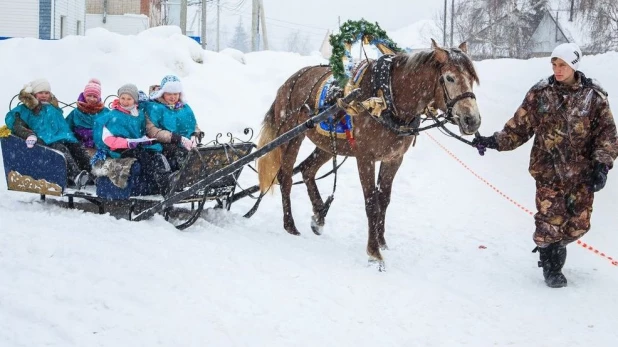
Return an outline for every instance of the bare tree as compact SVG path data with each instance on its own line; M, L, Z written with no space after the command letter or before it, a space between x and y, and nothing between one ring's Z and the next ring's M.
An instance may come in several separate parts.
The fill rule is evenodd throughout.
M290 33L287 38L285 42L285 49L290 52L294 52L303 55L307 55L311 52L307 35L302 35L299 29Z
M593 53L601 53L610 50L618 50L618 1L614 0L597 0L593 2L590 0L581 0L579 8L584 18L590 40L589 44L586 45L586 51Z

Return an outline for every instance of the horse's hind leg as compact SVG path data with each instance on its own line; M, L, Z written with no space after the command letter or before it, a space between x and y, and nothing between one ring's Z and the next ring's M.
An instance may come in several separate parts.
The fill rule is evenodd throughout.
M333 155L317 147L299 166L303 179L303 180L307 188L308 194L312 204L314 214L312 218L311 229L317 235L321 235L326 213L324 210L324 203L318 189L315 178L317 172Z
M385 232L385 221L386 211L391 199L392 185L395 176L403 160L403 155L397 159L381 163L378 179L378 192L377 192L379 208L378 213L378 217L376 225L377 233L377 240L381 249L388 249L384 236Z
M293 235L298 235L300 234L295 226L295 223L292 215L290 193L291 195L292 181L293 167L299 151L302 142L305 137L302 135L290 141L282 150L282 157L280 170L278 176L278 178L282 195L282 203L283 209L284 227L287 232Z

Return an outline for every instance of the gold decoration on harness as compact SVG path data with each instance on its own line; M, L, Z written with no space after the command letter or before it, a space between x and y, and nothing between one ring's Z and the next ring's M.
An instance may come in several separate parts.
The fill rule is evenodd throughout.
M385 100L381 91L378 91L378 97L371 97L363 101L357 101L355 100L347 104L341 99L338 99L337 102L338 106L346 110L346 113L351 116L357 116L363 112L368 112L372 116L376 117L380 117L382 112L387 109Z

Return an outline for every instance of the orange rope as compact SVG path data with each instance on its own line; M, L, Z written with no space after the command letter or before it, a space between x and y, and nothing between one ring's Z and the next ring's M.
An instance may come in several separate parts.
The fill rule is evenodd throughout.
M533 212L520 204L508 196L475 172L469 167L461 160L445 147L430 134L426 132L430 139L433 141L466 169L496 192L504 198L509 201L522 210L532 216L535 214ZM618 267L618 261L617 259L607 255L594 247L580 240L577 240L576 243L586 249L610 261L611 264Z

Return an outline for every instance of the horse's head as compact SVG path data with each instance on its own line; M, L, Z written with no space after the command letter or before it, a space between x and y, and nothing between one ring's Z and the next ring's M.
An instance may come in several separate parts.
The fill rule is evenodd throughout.
M439 47L437 43L432 39L432 43L433 57L438 64L438 68L439 74L438 79L439 83L435 91L435 96L436 106L445 111L449 120L458 125L461 133L465 135L469 135L475 133L481 125L481 118L480 114L473 91L473 85L480 82L472 62L467 53L467 45L464 41L458 48L446 49Z

